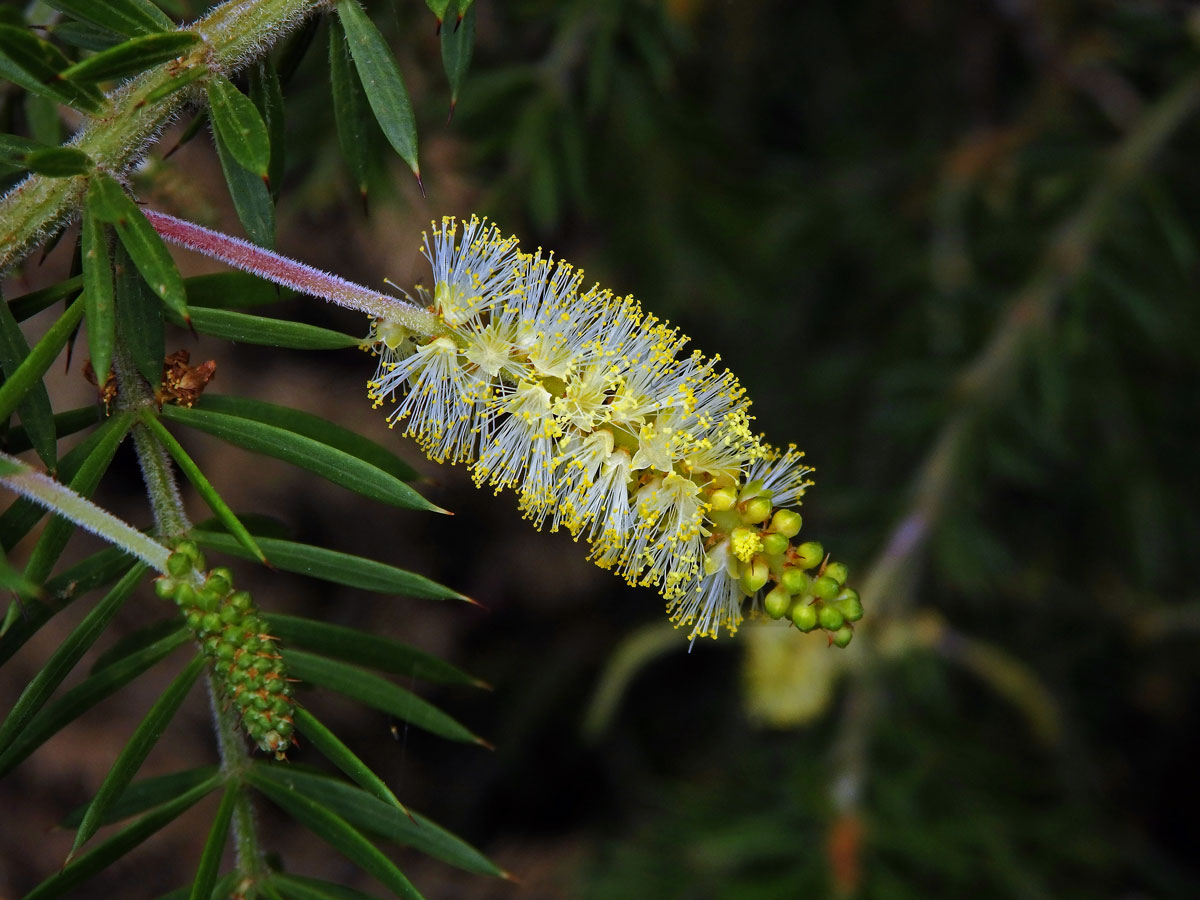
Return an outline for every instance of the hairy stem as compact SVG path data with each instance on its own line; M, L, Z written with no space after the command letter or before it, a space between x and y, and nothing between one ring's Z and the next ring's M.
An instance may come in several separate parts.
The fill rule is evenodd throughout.
M179 59L154 68L114 90L105 99L104 110L88 120L67 143L89 155L98 168L121 175L142 158L153 139L187 103L202 95L202 89L167 90L191 70L201 68L229 75L259 57L292 28L317 9L327 5L326 0L228 0L191 25L181 29L198 33L203 40L195 49ZM0 201L0 272L6 271L59 226L70 220L83 201L88 175L57 179L33 174L17 185Z
M162 237L168 241L219 260L239 269L306 294L319 297L343 307L352 309L399 324L419 334L430 336L444 332L446 328L433 313L393 296L386 295L245 241L148 208L143 210L147 218Z

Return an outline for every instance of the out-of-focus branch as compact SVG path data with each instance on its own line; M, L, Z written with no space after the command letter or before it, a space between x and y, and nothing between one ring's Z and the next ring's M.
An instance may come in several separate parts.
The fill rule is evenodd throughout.
M856 816L861 807L871 718L877 705L874 665L880 655L879 638L887 632L889 621L908 615L912 609L917 571L930 536L958 486L963 451L976 427L998 407L1024 364L1029 339L1041 331L1052 318L1063 295L1084 272L1094 248L1108 225L1113 206L1200 101L1200 71L1187 77L1145 113L1112 152L1097 181L1075 212L1063 221L1050 238L1040 262L1026 285L1010 299L987 344L963 369L952 386L954 407L917 470L910 506L893 527L882 551L869 567L860 591L869 611L849 652L854 676L834 753L833 805L839 819Z

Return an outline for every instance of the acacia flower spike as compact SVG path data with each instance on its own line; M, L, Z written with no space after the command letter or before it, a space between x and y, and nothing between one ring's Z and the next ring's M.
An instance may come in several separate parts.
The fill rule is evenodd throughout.
M468 463L477 484L516 490L522 510L538 527L563 528L591 545L590 559L634 584L658 587L677 626L689 626L691 638L736 632L747 612L788 619L805 632L821 627L839 647L848 644L863 610L856 591L846 587L846 566L831 562L817 542L792 543L803 524L798 507L813 471L794 447L779 451L753 433L746 393L733 375L696 351L683 354L688 337L642 309L635 300L596 286L583 289L583 272L543 252L521 253L515 240L477 216L463 222L448 217L426 234L422 250L433 268L433 291L417 286L418 301L444 324L439 333L419 332L388 311L376 317L369 345L379 362L367 392L376 405L394 402L388 422L416 440L432 460Z

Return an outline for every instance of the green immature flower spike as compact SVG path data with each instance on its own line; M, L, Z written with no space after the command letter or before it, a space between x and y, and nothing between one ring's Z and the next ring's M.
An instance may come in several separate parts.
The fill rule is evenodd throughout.
M765 590L769 616L786 616L810 581L803 571L823 564L825 552L819 543L792 544L803 523L795 508L812 482L800 451L771 447L752 431L748 400L736 377L696 351L684 352L687 336L644 310L634 299L584 285L582 272L542 251L521 253L514 237L503 237L495 226L474 217L465 223L446 217L425 236L423 251L433 268L433 290L417 287L414 302L431 312L439 326L426 335L386 313L375 321L369 347L380 359L367 391L376 405L395 402L388 421L416 439L432 460L468 463L477 484L516 490L522 511L539 527L562 528L591 545L590 559L634 584L658 587L666 600L669 617L694 637L736 632L747 614L761 613ZM848 617L829 607L830 641ZM844 569L827 578L833 597L842 588ZM814 626L825 604L808 596Z
M282 758L294 739L292 688L274 643L248 592L233 590L233 574L226 568L214 568L205 574L205 559L194 542L179 543L167 560L167 574L156 580L156 590L160 597L175 601L214 669L225 700L237 707L248 734L261 749Z

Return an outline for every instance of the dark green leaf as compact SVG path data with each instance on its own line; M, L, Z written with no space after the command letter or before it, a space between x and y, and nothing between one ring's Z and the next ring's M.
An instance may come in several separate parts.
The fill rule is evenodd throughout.
M52 148L40 142L27 137L9 134L0 134L0 174L14 174L26 170L26 156L36 151L45 150Z
M238 882L242 879L242 875L236 869L227 873L218 880L209 896L209 900L229 900L233 895ZM190 900L191 889L189 884L161 896L156 900Z
M354 69L344 30L337 18L330 18L329 51L330 79L334 116L340 149L361 196L367 196L371 146L370 132L373 127L368 103L360 81Z
M58 147L63 141L63 124L59 109L59 103L52 98L39 94L27 93L23 102L27 127L32 138L49 147ZM60 231L46 243L47 251L57 241L62 232Z
M0 24L0 76L13 82L33 95L91 113L97 113L102 107L102 95L93 87L57 80L58 72L70 65L70 60L54 46L26 29Z
M56 438L60 439L65 436L76 433L102 421L104 417L102 408L97 404L87 406L55 414L54 419L54 429ZM3 448L11 454L17 454L31 448L31 443L28 435L23 427L14 427L3 438Z
M246 779L264 795L382 883L400 897L420 900L421 895L393 863L360 833L339 816L317 803L290 790L269 777L263 777L262 767L254 766L248 774Z
M230 308L256 306L275 303L294 295L290 289L281 288L259 277L243 272L232 271L186 278L185 283L189 307L203 307Z
M440 26L445 18L446 12L450 4L450 0L426 0L426 4L430 10L434 13Z
M275 236L275 212L269 188L263 180L239 164L228 149L220 132L214 130L214 140L222 170L238 217L248 236L254 243L269 249L273 248Z
M120 548L109 547L66 570L44 585L45 599L23 601L17 619L0 634L0 665L7 661L43 624L82 594L110 583L129 569L135 560Z
M264 57L250 70L248 82L249 96L258 110L266 126L270 147L270 161L268 167L268 180L271 185L273 198L277 199L282 182L285 160L286 135L283 96L279 75L269 57Z
M343 0L337 7L337 13L345 30L352 57L366 96L378 123L392 146L419 179L416 126L409 97L396 61L383 37L356 0Z
M356 663L369 668L428 681L486 687L484 683L437 657L398 641L347 627L319 621L273 613L265 615L272 634L291 646L316 651L328 657Z
M104 385L110 372L115 333L115 313L113 295L113 280L108 241L104 227L88 206L84 207L81 229L81 247L83 274L85 289L84 295L89 349L93 368L98 385Z
M294 714L296 728L315 748L341 771L374 797L408 815L404 807L387 786L372 770L339 739L303 707L297 707Z
M145 566L138 565L133 568L84 618L55 650L45 664L28 684L0 727L0 753L6 752L32 718L45 704L53 692L62 682L85 652L94 643L129 596L145 572Z
M86 58L59 73L59 78L81 83L115 80L139 73L154 66L177 58L200 41L199 36L186 30L137 36Z
M100 827L108 810L125 790L150 751L162 735L205 666L205 659L198 655L165 690L139 725L113 765L86 812L76 834L71 853L79 849Z
M91 51L101 51L124 41L124 36L114 31L87 23L73 20L62 20L46 30L61 43Z
M22 321L48 308L61 300L68 300L77 294L82 288L82 276L78 275L47 287L12 299L9 304L16 321Z
M216 883L219 868L228 837L234 806L238 799L240 786L236 784L228 784L210 830L191 889L189 900L208 900Z
M174 437L150 411L142 414L142 421L166 448L168 452L222 524L236 539L243 549L259 562L266 564L267 560L260 547L203 473Z
M90 210L97 219L114 225L121 241L138 270L155 295L168 307L187 319L188 312L183 281L163 241L135 203L112 177L99 173L90 180L87 200Z
M219 766L209 765L134 781L129 785L116 802L111 805L104 819L104 825L115 823L150 810L172 800L219 775ZM59 824L62 828L77 828L86 814L90 804L82 804L68 813Z
M32 719L9 748L0 755L0 776L5 774L35 751L54 734L170 654L174 650L188 641L191 635L186 629L174 623L168 623L176 626L172 632L101 667L97 667L89 677L48 704ZM142 811L138 809L124 815Z
M214 72L206 84L210 117L217 134L234 160L261 179L267 178L271 152L269 135L262 117L252 100L236 88L229 79Z
M13 567L4 556L0 555L0 586L6 593L11 592L19 594L26 598L35 598L43 593L42 587L27 580L23 573ZM5 623L7 627L0 631L0 636L8 631L19 612L14 613L13 610L20 610L22 601L14 598L5 619L14 619Z
M258 542L274 566L281 569L332 582L371 591L432 599L452 599L467 600L464 596L423 576L369 559L319 547L283 540L262 537ZM245 557L240 544L232 536L197 530L195 536L196 541L209 548Z
M201 409L238 416L282 428L336 448L369 463L403 481L412 481L418 477L416 470L383 446L351 430L335 424L327 419L299 410L245 397L227 395L205 394L198 403Z
M198 308L192 310L191 325L197 332L237 342L292 349L316 350L343 349L360 345L362 338L303 323L264 317L224 309ZM176 324L185 324L179 316L169 315Z
M31 151L24 157L24 167L34 173L53 178L87 175L94 167L94 163L86 153L71 147L54 147Z
M282 652L286 666L291 675L314 685L338 692L450 740L487 745L483 740L474 735L458 722L423 699L379 676L347 664L302 651L285 649Z
M441 34L441 47L443 64L451 89L451 116L456 107L462 82L469 67L474 47L475 11L472 5L453 27L443 27Z
M17 407L20 402L41 379L64 345L81 318L84 310L84 305L78 298L47 331L15 370L6 369L7 378L0 388L0 420L6 420ZM11 321L12 317L6 312L0 314L4 320Z
M313 472L333 482L365 495L397 506L443 512L440 508L430 503L405 483L375 466L334 447L284 429L235 416L201 409L168 406L163 408L163 416L179 423L204 431L224 440L258 453L284 460Z
M288 900L376 900L373 896L344 886L314 879L301 877L280 872L274 872L271 877L271 881Z
M306 770L298 766L284 766L261 763L256 765L257 773L326 807L364 833L415 849L469 872L498 877L507 877L505 873L476 849L428 819L416 813L410 815L341 780Z
M69 487L82 497L90 497L94 492L100 480L128 429L130 421L127 416L114 416L112 420L118 422L110 429L97 429L96 434L103 434L70 481ZM39 584L45 580L60 556L76 526L72 521L56 516L51 518L30 555L25 572L26 576Z
M142 279L137 274L124 248L118 245L114 249L115 297L117 330L137 369L154 390L162 383L165 352L164 307L152 295Z
M68 892L78 884L107 867L168 824L205 796L221 786L223 779L219 774L214 776L128 826L87 853L73 861L60 871L33 889L22 900L51 900Z
M22 422L39 456L50 471L54 470L57 460L53 414L48 393L43 382L39 379L28 382L27 392L20 400L18 407ZM29 346L7 304L0 303L0 365L10 382L23 364L31 358Z
M46 0L46 4L75 18L126 35L149 34L173 29L174 25L170 18L149 0L105 0L101 3L94 0Z

